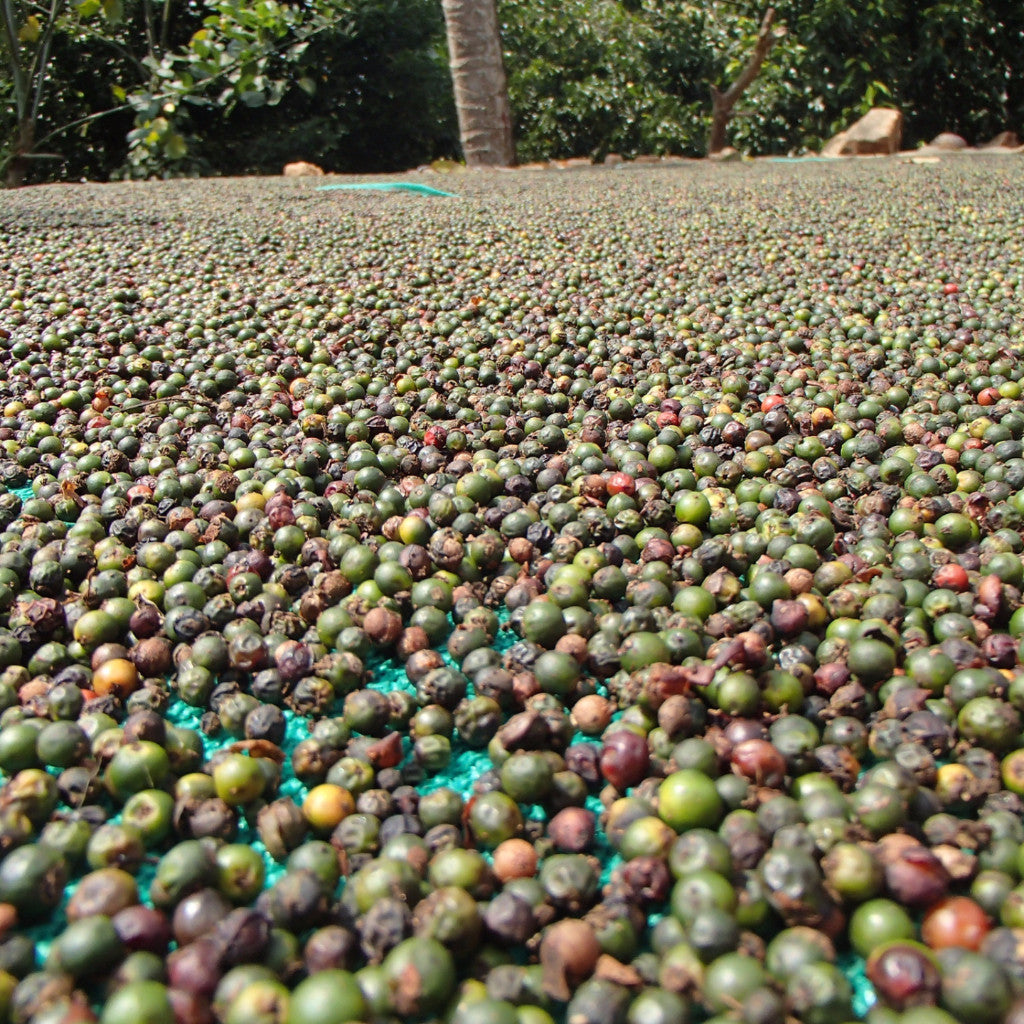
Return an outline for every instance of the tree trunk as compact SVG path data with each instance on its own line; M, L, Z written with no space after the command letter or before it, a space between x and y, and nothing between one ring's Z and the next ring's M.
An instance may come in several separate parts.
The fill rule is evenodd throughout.
M442 0L449 51L449 60L463 153L467 166L510 166L514 161L510 113L495 0Z
M775 40L779 34L784 34L784 30L772 31L776 13L774 8L769 7L764 15L753 50L746 64L738 77L724 93L715 86L711 86L712 106L712 120L708 143L708 156L717 153L725 148L727 140L727 127L733 115L733 109L744 92L755 79Z
M712 121L708 141L707 150L708 154L714 154L723 150L727 143L727 128L732 116L732 108L726 105L723 94L717 87L711 86L712 100Z
M35 126L33 120L25 120L19 123L18 132L13 154L7 166L5 180L6 186L12 188L20 187L23 183L29 167L29 160L28 155L33 151L35 143Z

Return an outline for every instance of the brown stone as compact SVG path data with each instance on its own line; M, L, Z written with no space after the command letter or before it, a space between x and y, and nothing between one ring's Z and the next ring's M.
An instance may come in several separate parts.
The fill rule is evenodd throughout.
M1020 145L1020 141L1016 133L1012 131L1003 131L998 134L988 142L983 144L980 148L987 149L996 149L1000 148L1011 149L1017 149Z
M890 108L879 108L872 109L847 129L828 142L821 153L827 156L867 155L893 155L899 150L902 137L903 117L900 111Z
M821 156L832 157L840 157L843 153L843 148L846 142L847 135L847 131L841 131L826 142L821 151Z
M929 143L929 148L945 151L959 151L968 148L968 143L963 137L957 134L949 132L942 132Z
M284 177L317 177L324 176L324 171L318 166L312 163L301 161L296 161L285 165L283 171Z

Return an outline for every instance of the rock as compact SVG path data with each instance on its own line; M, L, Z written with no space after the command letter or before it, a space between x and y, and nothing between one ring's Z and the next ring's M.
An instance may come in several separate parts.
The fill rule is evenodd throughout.
M742 160L742 154L733 147L726 147L715 153L708 154L707 159L712 161L721 163L732 162L738 162Z
M1012 131L1003 131L988 142L983 144L980 148L987 149L996 149L1000 148L1011 149L1017 149L1020 145L1020 141L1016 133Z
M968 148L967 141L961 136L954 133L944 132L938 135L928 144L928 148L946 151L959 151Z
M324 176L324 171L318 166L312 163L301 161L286 164L283 170L284 177L317 177Z
M826 142L821 151L821 155L827 157L838 157L842 156L847 137L847 131L841 131Z
M892 155L898 151L902 137L903 116L900 111L890 108L873 108L844 132L840 133L826 144L822 152L825 156L870 155Z
M624 159L620 154L610 153L605 156L604 161L604 166L616 166L621 165L624 161Z
M467 169L463 163L449 159L443 158L432 161L427 167L432 172L441 174L464 173Z

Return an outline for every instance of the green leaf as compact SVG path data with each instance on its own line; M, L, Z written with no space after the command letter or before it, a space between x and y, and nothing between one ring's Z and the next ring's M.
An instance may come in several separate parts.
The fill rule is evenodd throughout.
M42 29L38 18L34 15L30 15L18 31L18 37L19 41L29 43L34 43L39 39Z
M298 79L297 83L300 89L308 95L311 96L315 95L316 91L316 83L310 76L302 76Z
M147 91L139 91L129 95L128 100L129 104L137 113L138 119L144 121L148 124L151 119L156 116L159 111L160 105L159 100Z
M111 86L111 91L117 101L123 103L127 98L127 91L121 86L116 84Z
M178 133L171 133L164 139L164 151L171 160L179 160L184 158L187 154L187 145L183 136Z
M120 24L124 17L124 13L122 0L102 0L103 13L106 20L112 25Z
M240 99L245 105L251 108L263 107L266 103L266 98L263 92L254 90L250 90L242 93Z
M101 8L100 0L82 0L75 7L76 12L81 18L86 19L92 18Z

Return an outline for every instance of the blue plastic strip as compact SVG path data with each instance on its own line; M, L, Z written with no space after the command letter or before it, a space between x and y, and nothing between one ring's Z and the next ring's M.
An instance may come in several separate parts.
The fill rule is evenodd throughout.
M425 195L434 196L459 198L458 195L418 183L402 182L390 182L386 183L369 183L335 184L319 186L317 191L340 190L389 191L402 191Z

